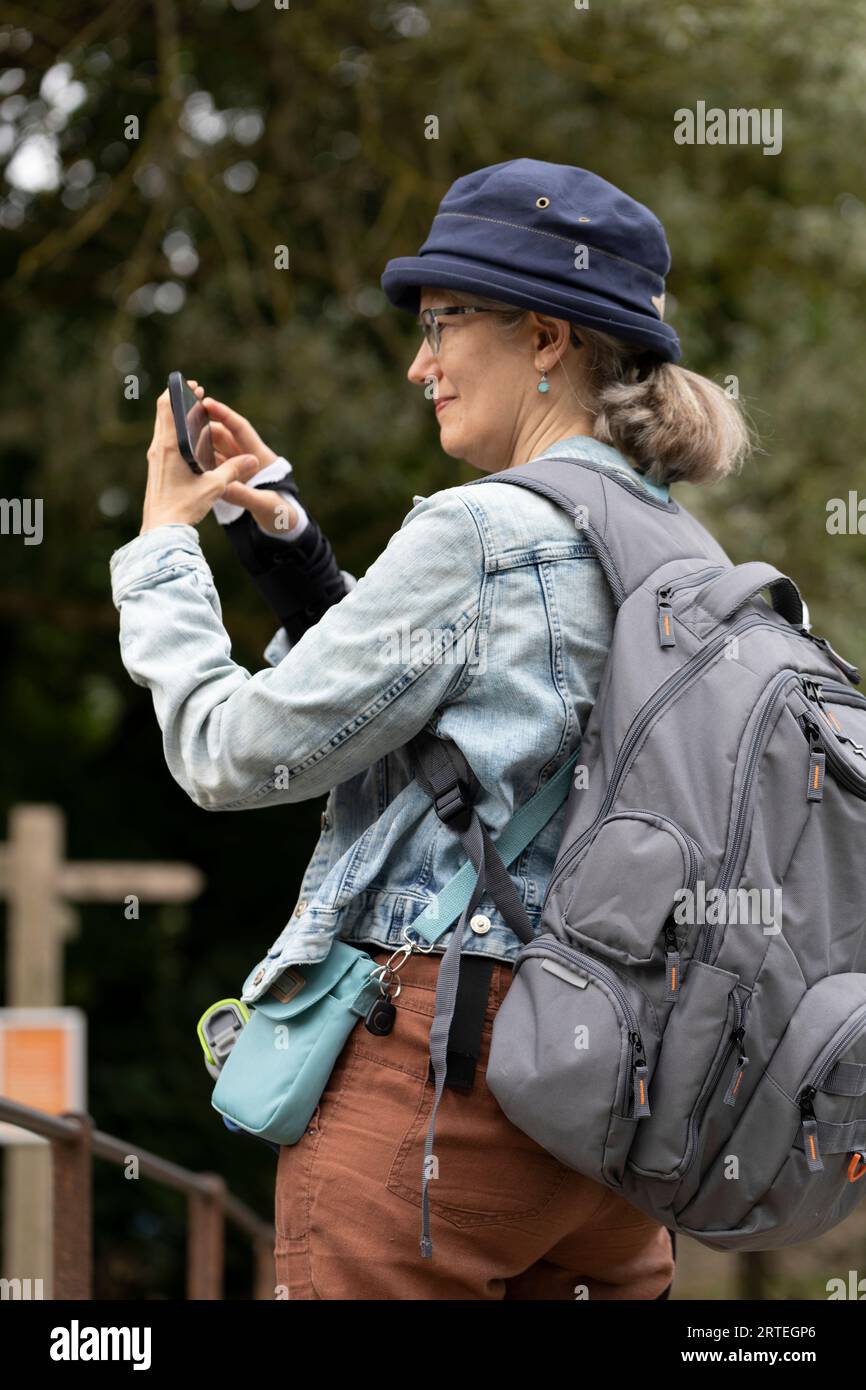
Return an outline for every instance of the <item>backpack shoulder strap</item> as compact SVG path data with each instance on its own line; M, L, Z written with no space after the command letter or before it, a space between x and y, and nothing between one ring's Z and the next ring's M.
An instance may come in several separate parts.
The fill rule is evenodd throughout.
M502 830L495 844L491 842L489 860L500 858L505 867L514 861L567 798L573 772L580 750L578 749L530 799L520 806ZM409 741L407 746L412 754L416 779L434 802L438 796L442 807L450 806L458 813L459 782L463 777L461 766L469 767L464 756L453 742L426 730ZM449 881L433 901L412 923L412 927L427 943L434 944L457 919L471 896L474 879L473 865L468 861ZM505 910L497 899L495 883L487 887L510 928L521 939L526 939L522 910L518 922L509 921L510 905ZM434 793L429 775L432 756L441 775L438 790ZM472 796L478 784L473 773L471 782L466 782ZM446 779L444 767L451 765L452 769L450 780Z
M470 825L476 824L483 848L483 867L477 870L483 891L487 891L500 910L507 926L526 944L534 938L533 930L506 866L528 843L567 796L569 778L576 755L512 817L498 843L494 844L473 807L479 784L462 752L455 743L428 730L423 730L409 742L416 780L431 799L439 819L461 837L467 850ZM446 887L434 903L412 925L428 942L434 942L441 936L468 901L472 892L469 878L462 879L462 870ZM471 871L471 863L463 866Z
M585 459L549 456L472 480L467 486L480 486L492 482L503 482L527 488L548 498L565 510L593 546L618 606L663 564L678 559L702 560L728 567L733 562L708 530L678 502L660 500L619 470Z

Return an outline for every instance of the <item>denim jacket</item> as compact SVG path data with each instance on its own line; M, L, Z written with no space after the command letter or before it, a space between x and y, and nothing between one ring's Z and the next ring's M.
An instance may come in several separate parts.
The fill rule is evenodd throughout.
M239 812L327 795L319 836L286 925L247 977L241 995L249 1003L260 997L287 966L321 961L335 938L392 947L466 860L460 840L440 819L412 774L405 743L425 726L456 741L479 780L478 813L494 841L513 814L579 747L607 657L615 615L613 599L590 544L561 509L527 489L493 483L448 488L420 498L363 577L289 648L269 646L271 666L252 674L233 661L216 590L194 526L165 524L131 540L111 556L112 594L119 611L121 658L134 683L150 687L170 772L198 806L206 810ZM539 930L541 906L561 836L564 804L509 868L532 925ZM463 950L512 961L521 946L486 895L478 904ZM664 499L669 489L648 484L618 450L576 434L541 454L581 457L625 472Z

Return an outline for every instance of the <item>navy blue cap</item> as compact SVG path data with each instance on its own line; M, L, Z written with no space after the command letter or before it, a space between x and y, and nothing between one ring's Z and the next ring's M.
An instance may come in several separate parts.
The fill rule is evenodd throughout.
M522 157L483 168L457 179L443 197L428 236L417 255L389 259L381 278L382 289L393 306L418 314L421 287L442 287L489 297L603 331L674 363L681 357L679 338L663 320L666 276L670 267L670 252L662 224L649 209L601 177L585 169Z

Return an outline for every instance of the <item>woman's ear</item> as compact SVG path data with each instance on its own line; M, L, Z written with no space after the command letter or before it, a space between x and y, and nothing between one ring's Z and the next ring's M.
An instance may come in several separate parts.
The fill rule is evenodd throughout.
M566 321L536 312L535 316L537 324L538 336L536 345L537 351L549 346L554 346L560 348L564 351L570 341L573 341L573 330L571 325Z

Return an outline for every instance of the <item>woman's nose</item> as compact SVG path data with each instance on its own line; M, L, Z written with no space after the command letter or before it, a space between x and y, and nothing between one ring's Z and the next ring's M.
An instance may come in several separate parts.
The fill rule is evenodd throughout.
M438 377L440 373L436 357L430 350L425 340L420 346L417 353L407 372L408 379L415 384L425 383L431 377Z

